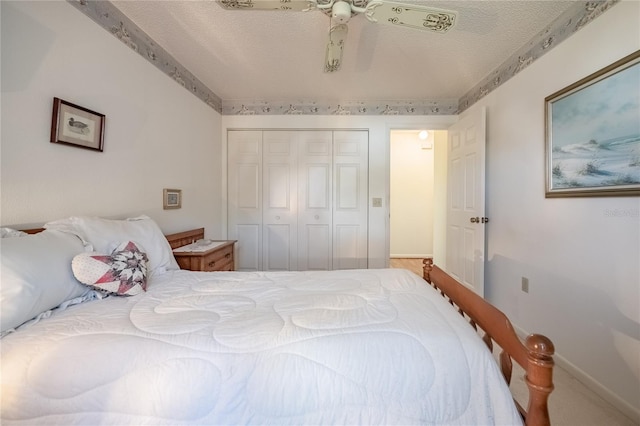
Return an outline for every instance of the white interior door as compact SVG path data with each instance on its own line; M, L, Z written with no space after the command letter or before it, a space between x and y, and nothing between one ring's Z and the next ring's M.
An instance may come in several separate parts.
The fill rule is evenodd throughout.
M262 270L262 243L263 239L262 218L262 131L229 131L228 136L228 180L227 184L228 208L228 238L237 240L236 269L242 271L255 271Z
M473 114L463 115L458 122L449 128L448 139L448 186L447 209L447 255L446 264L447 272L480 295L484 297L485 223L485 172L486 110L483 108Z

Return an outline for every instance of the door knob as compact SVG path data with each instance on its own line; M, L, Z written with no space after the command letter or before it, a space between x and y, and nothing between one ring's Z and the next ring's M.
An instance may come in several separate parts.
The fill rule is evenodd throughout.
M470 218L470 220L471 223L487 223L489 222L489 218L485 217L480 218L478 217L474 217Z

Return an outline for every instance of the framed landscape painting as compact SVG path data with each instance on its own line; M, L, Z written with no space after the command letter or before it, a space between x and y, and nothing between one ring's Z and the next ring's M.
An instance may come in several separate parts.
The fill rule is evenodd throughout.
M545 98L546 156L546 197L640 195L640 50L591 75Z

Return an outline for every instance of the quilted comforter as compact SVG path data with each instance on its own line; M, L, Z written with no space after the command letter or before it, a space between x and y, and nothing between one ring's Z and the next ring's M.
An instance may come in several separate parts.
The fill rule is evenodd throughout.
M168 272L152 279L146 293L131 297L111 297L75 305L1 339L2 425L64 424L157 425L226 424L440 424L453 425L522 424L510 394L493 359L479 337L443 298L414 273L397 269L316 272Z

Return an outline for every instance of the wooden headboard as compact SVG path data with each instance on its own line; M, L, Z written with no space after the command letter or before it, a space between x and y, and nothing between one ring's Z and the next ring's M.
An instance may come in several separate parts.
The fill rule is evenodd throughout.
M45 228L32 228L30 229L21 229L20 231L24 232L28 234L36 234L41 232L45 230Z
M170 234L165 235L172 249L183 246L204 238L204 228L198 228L182 232ZM41 232L45 230L44 228L33 228L29 229L24 229L20 230L29 234L35 234Z
M198 228L194 229L177 233L165 235L172 249L183 246L204 238L204 228Z

